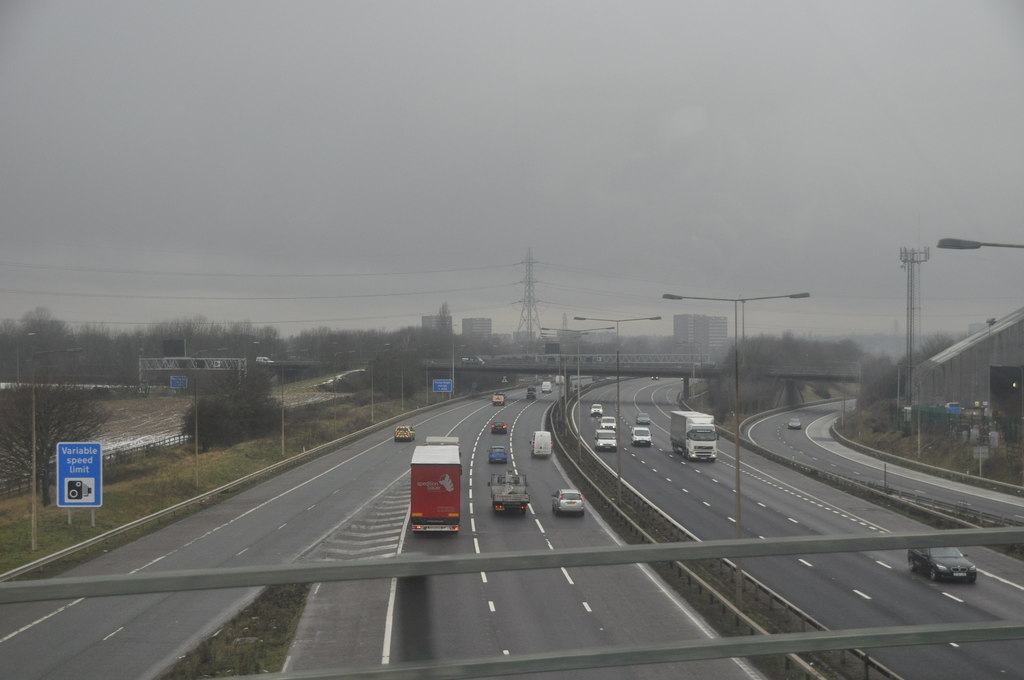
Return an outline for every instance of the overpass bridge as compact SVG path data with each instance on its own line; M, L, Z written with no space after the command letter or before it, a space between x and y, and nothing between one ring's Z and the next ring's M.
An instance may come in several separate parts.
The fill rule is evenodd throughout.
M440 360L424 360L423 367L439 372L515 375L547 375L565 372L570 374L578 372L591 376L642 376L675 377L691 379L710 379L718 377L731 368L710 360L704 355L682 354L632 354L620 353L617 358L615 354L544 354L474 357L453 362ZM783 380L811 382L859 382L860 376L859 364L851 362L830 362L817 365L779 365L770 367L767 372L769 376Z

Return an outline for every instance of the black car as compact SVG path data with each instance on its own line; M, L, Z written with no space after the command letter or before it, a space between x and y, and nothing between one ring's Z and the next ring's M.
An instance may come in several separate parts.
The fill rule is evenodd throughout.
M503 422L493 422L491 425L491 434L507 434L508 430L507 424Z
M977 568L959 549L950 547L938 548L912 548L908 550L908 563L911 571L925 573L932 581L950 580L974 583L977 578Z

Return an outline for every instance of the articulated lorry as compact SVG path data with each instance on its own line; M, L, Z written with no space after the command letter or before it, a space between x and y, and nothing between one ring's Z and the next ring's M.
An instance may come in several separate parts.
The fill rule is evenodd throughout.
M461 503L461 476L462 470L458 446L450 445L415 446L411 462L410 530L414 532L458 532L460 527Z
M491 494L493 511L502 512L518 511L524 515L530 502L525 475L516 473L496 473L491 476L489 484Z
M717 445L718 435L712 415L691 411L671 411L670 416L670 438L673 451L682 454L689 460L702 461L714 461L717 457Z

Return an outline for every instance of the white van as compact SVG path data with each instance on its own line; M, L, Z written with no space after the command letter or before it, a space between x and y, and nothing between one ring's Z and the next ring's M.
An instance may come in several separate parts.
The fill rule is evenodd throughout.
M595 441L594 450L606 450L617 451L617 436L615 430L603 429L598 429L595 433Z
M541 392L544 394L548 394L552 392L552 383L549 381L543 381L541 385Z
M548 457L552 454L551 433L548 431L535 431L531 445L531 457L539 456Z

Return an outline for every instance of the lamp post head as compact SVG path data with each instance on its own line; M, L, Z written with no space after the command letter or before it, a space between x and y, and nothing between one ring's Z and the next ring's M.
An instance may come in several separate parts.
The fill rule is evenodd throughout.
M803 293L792 294L787 297L791 298L809 298L811 293L807 292L801 292Z
M669 293L664 293L662 296L663 299L676 300L682 300L683 296L678 295Z
M941 238L936 247L946 249L976 249L980 248L982 244L978 241L974 241L954 238Z

